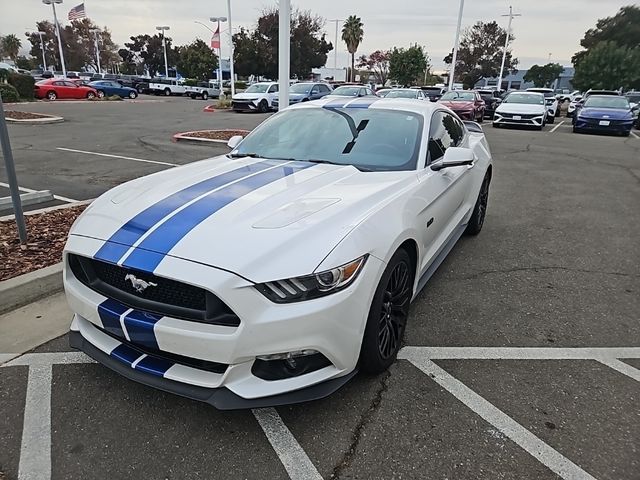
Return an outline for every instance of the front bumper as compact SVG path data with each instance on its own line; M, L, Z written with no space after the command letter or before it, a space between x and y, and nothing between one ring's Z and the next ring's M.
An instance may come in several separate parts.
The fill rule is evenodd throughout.
M581 130L608 132L623 133L630 132L633 126L633 120L606 120L581 117L579 116L575 118L574 123L575 128ZM609 125L601 125L602 121L609 122Z
M516 125L535 126L537 127L542 126L547 112L543 114L517 114L503 113L495 112L493 120L493 124L506 125Z
M215 325L165 316L146 325L144 315L154 315L140 310L121 314L120 321L115 315L116 330L113 329L113 314L109 324L105 319L106 304L115 305L118 313L118 303L91 289L77 279L66 261L64 271L64 283L68 301L75 315L72 329L89 344L111 359L114 350L122 344L132 347L153 345L156 350L143 350L151 359L133 365L136 359L116 357L127 369L137 372L132 378L137 380L139 375L159 377L186 385L210 389L225 388L240 398L250 400L274 396L299 390L350 375L356 368L363 334L372 297L384 266L377 258L370 257L356 281L347 289L322 298L290 304L274 304L254 288L253 284L229 272L168 256L156 270L156 275L199 286L215 293L241 319L238 326ZM327 358L330 365L297 376L275 380L266 380L255 375L252 370L257 356L315 349ZM66 251L81 255L95 251L100 241L71 235ZM216 362L224 367L219 372L198 368L198 362ZM161 366L152 370L146 363L157 356ZM138 331L132 333L130 326L135 324ZM195 361L184 362L180 357Z
M252 100L232 100L232 110L237 111L258 111L258 107L256 103Z

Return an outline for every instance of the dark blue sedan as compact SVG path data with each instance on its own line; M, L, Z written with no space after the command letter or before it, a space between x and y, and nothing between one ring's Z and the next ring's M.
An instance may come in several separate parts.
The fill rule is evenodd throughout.
M294 84L290 87L289 104L292 105L296 103L319 99L332 93L332 89L328 84L321 82L302 82ZM272 106L276 109L278 108L279 102L277 95L272 102Z
M138 92L134 88L126 87L115 81L105 80L98 80L89 83L89 85L97 91L99 99L105 96L111 96L115 95L124 98L134 99L138 96Z
M593 95L588 97L585 102L579 110L577 110L573 118L573 131L576 133L590 131L610 132L628 136L633 126L634 120L630 105L627 99L621 96L601 95Z

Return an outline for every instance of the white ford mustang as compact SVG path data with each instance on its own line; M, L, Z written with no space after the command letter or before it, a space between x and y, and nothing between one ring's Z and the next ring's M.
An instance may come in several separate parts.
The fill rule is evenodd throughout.
M225 409L283 404L319 398L336 390L358 371L381 372L393 362L402 341L410 303L463 233L477 234L483 226L492 171L490 150L478 124L464 123L442 105L414 100L367 98L333 98L297 105L271 117L240 142L232 138L230 154L150 175L116 187L96 200L73 225L65 250L64 284L73 315L70 344L128 378Z

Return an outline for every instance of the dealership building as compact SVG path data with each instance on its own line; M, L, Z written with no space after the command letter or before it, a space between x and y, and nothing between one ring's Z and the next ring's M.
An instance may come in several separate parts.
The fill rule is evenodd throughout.
M534 87L533 82L527 82L523 79L528 70L519 70L514 73L509 73L503 77L501 89L504 90L523 90ZM565 67L559 78L550 87L554 89L564 89L573 90L572 82L575 71L573 67ZM497 86L498 79L496 76L491 78L482 78L475 84L475 88L493 87Z

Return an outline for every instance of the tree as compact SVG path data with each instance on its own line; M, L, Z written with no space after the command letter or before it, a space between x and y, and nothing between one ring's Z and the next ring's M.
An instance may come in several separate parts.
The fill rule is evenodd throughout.
M21 41L15 34L9 34L5 36L0 38L0 50L1 54L0 57L5 56L15 61L16 58L18 57L19 51L22 45Z
M601 41L587 51L575 67L575 75L572 83L575 88L585 91L590 88L599 89L640 89L640 48L634 47L621 46L613 41Z
M571 60L575 67L591 48L603 41L611 41L620 46L624 46L632 48L640 45L640 7L635 5L630 5L621 8L615 16L597 20L596 27L586 31L584 36L580 43L585 50L576 53Z
M61 71L61 66L59 62L59 57L56 37L54 30L54 25L50 22L45 20L43 21L36 22L36 28L35 32L26 32L25 34L28 40L31 44L31 48L29 54L40 62L42 61L42 54L40 41L40 36L36 32L43 32L42 41L44 43L45 57L47 66L58 67Z
M422 47L416 44L407 49L394 47L390 54L389 63L389 76L400 84L406 86L414 84L417 80L423 76L428 67L428 59L426 54Z
M533 82L536 87L550 87L557 78L561 75L564 70L563 66L557 63L549 63L543 66L533 65L527 72L523 78L525 82Z
M466 88L472 88L482 77L497 77L500 70L506 35L506 31L494 21L486 23L479 22L464 31L458 50L455 72L456 77L461 80ZM505 71L514 71L519 61L512 56L511 50L507 49L505 64ZM452 64L452 53L443 59L448 64ZM514 36L510 36L510 43L514 40Z
M353 76L355 65L355 54L360 43L362 42L364 33L363 24L360 18L354 15L350 15L346 20L343 25L341 38L347 46L348 51L351 55L351 71ZM351 82L355 79L351 78Z
M367 57L366 55L362 55L359 59L358 64L358 68L366 68L372 72L375 78L376 83L378 83L384 86L389 78L389 60L391 55L391 51L386 51L376 50Z
M164 73L165 66L162 35L156 34L152 36L144 33L139 35L130 37L131 42L124 44L129 53L123 57L123 51L118 52L120 58L126 58L142 72L146 69L151 76L155 76L158 72ZM165 37L167 52L168 65L174 65L176 59L175 50L172 46L172 39L169 37Z
M213 72L218 66L218 58L210 47L202 39L196 39L193 43L183 46L177 48L177 67L181 74L186 77L201 80L206 80L213 77Z
M39 60L33 57L19 56L15 60L16 67L23 69L30 70L35 69L39 66Z
M263 11L254 30L241 29L239 33L233 34L234 50L234 66L238 75L245 76L254 74L274 79L278 77L278 13L277 8ZM327 42L322 30L324 26L324 19L305 11L294 11L291 20L291 56L290 60L291 74L301 78L309 78L312 68L321 67L327 62L327 53L333 49L332 45Z

